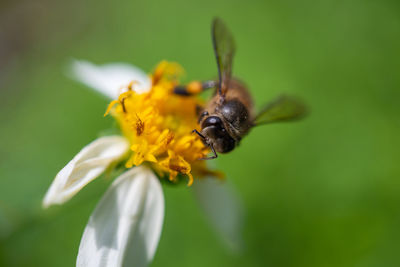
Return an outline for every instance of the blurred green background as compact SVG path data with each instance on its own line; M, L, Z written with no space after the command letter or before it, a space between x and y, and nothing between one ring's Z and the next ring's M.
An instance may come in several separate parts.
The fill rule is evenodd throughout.
M358 266L400 266L400 48L400 2L363 0L345 1L227 1L153 1L55 0L19 1L5 0L0 5L0 266L74 266L80 239L86 223L97 202L112 180L103 178L97 179L64 206L41 210L41 200L55 175L80 149L113 123L111 119L102 117L108 101L65 76L66 66L71 58L86 59L99 64L118 61L133 63L149 72L162 58L182 63L187 72L186 80L215 78L216 70L210 39L210 23L213 16L221 16L234 33L238 48L233 72L249 84L258 106L283 92L295 94L306 100L312 111L307 119L299 123L271 125L254 129L235 152L219 157L216 165L226 173L242 198L247 213L243 233L246 246L242 253L232 253L225 249L199 209L190 189L184 186L174 187L164 186L166 201L166 216L160 244L152 266Z

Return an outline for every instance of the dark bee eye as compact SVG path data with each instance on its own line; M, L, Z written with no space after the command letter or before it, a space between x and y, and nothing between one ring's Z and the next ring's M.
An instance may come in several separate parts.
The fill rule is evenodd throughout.
M234 149L236 144L234 139L232 138L224 127L224 125L222 121L219 117L215 116L211 116L203 121L202 126L202 133L210 140L216 151L222 153L226 153Z
M202 128L205 128L211 126L216 126L218 128L223 128L223 126L222 122L220 118L216 116L209 116L202 124Z

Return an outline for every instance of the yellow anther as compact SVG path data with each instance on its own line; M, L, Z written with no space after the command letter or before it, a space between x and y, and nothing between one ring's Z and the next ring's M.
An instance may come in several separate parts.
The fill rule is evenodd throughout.
M193 173L199 175L212 172L207 169L204 161L198 161L198 159L206 156L209 152L209 148L204 146L201 140L191 134L192 129L198 128L197 121L196 106L202 103L196 97L182 97L173 93L173 88L178 83L177 79L183 71L178 64L164 61L159 64L152 76L153 85L150 91L139 95L133 91L134 82L127 84L128 91L121 94L119 100L115 100L110 103L105 114L106 115L118 104L111 114L116 118L120 125L122 131L131 143L131 154L126 163L127 168L139 165L145 162L150 163L156 171L167 175L171 181L177 181L179 174L188 176L188 187L193 183ZM192 92L201 91L201 82L192 82L188 85Z

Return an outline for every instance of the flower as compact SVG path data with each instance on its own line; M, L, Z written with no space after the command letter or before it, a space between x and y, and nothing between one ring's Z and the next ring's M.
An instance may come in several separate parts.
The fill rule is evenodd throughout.
M186 178L189 187L193 184L194 178L203 175L221 176L219 173L208 169L205 162L197 159L207 156L209 149L190 131L197 126L196 106L202 104L196 97L181 97L173 94L173 89L178 83L179 76L182 72L181 67L175 63L161 62L149 78L140 69L126 64L110 64L99 67L84 61L76 61L73 65L73 76L107 96L113 98L106 111L105 116L111 115L119 122L122 135L100 137L82 149L57 175L47 192L43 201L43 206L48 207L54 204L61 204L69 200L86 185L107 170L116 166L118 162L123 162L127 170L115 180L100 201L89 220L80 243L76 266L145 266L153 259L161 233L164 215L164 198L160 179L166 179L172 183ZM240 225L240 205L226 186L216 179L202 179L195 182L194 187L202 208L208 213L212 223L228 243L234 246L237 242Z
M150 91L140 94L136 93L133 89L135 82L130 83L127 91L123 93L115 100L110 103L105 115L111 112L118 122L125 137L129 140L132 153L125 165L128 168L140 165L144 162L150 162L153 169L157 169L159 173L167 173L170 181L177 181L178 174L187 176L189 180L188 185L193 183L192 167L199 172L204 173L211 172L207 170L205 162L198 159L206 157L210 151L195 134L191 131L197 127L197 120L196 107L202 104L197 97L182 97L173 93L174 88L177 84L177 79L182 71L179 65L164 61L159 64L151 78L153 83Z

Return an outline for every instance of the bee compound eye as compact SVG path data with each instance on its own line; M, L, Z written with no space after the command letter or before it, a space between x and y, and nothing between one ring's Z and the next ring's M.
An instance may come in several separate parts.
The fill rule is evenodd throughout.
M220 118L216 116L211 116L204 120L203 124L202 122L202 127L205 128L211 126L216 126L219 127L217 128L222 127L222 122Z

